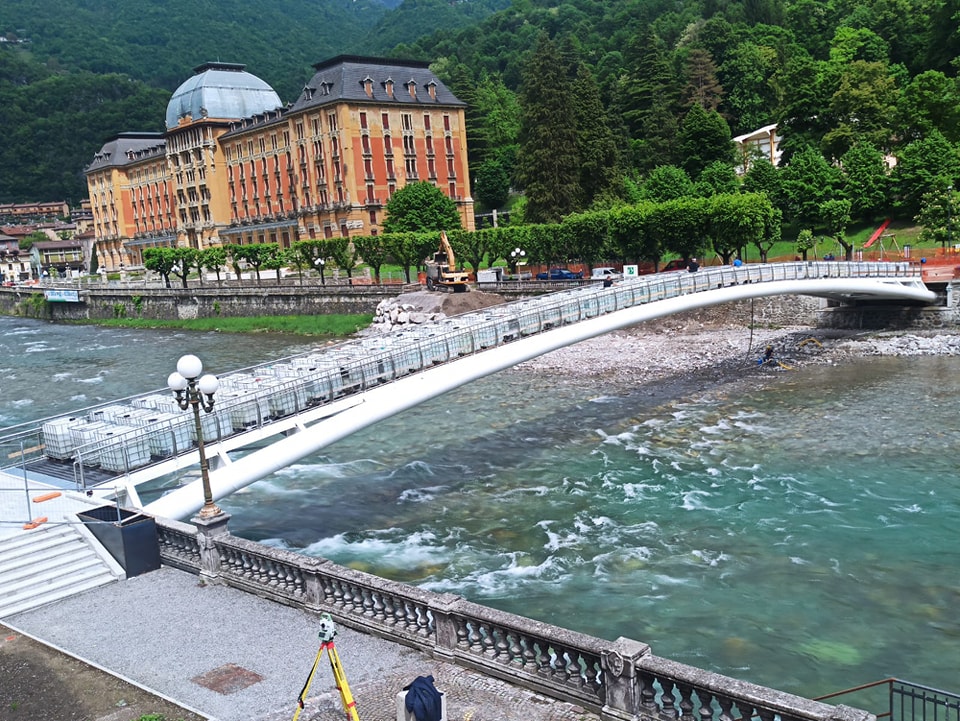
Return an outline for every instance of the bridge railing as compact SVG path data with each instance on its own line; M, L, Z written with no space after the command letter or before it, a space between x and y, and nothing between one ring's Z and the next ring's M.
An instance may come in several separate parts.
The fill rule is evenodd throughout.
M204 441L217 442L363 391L430 367L552 329L643 304L732 285L790 280L867 277L919 278L918 264L875 262L857 263L812 261L780 264L758 264L704 268L695 274L683 271L643 276L604 287L602 283L564 290L412 327L393 334L360 339L223 375L214 412L202 416ZM73 466L74 483L84 489L115 477L195 451L197 441L192 420L179 410L169 392L156 392L39 422L41 427L21 428L0 441L0 463L23 464L44 459Z
M331 614L339 624L426 652L432 656L519 685L553 699L578 704L608 720L683 721L730 721L758 717L763 721L877 721L873 714L844 706L831 706L654 656L648 644L625 638L609 641L476 604L453 594L434 592L343 567L328 560L306 556L235 537L227 532L227 515L206 521L196 520L198 526L160 518L156 520L163 563L286 605Z

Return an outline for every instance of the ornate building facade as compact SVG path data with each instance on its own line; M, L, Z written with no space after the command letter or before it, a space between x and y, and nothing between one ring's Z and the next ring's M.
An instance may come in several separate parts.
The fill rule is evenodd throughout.
M315 73L295 102L284 106L270 86L233 63L208 63L195 69L195 75L179 87L168 104L165 133L122 133L104 145L86 170L100 268L111 270L140 266L145 247L191 247L199 249L221 244L276 243L287 248L299 239L372 235L381 232L386 203L394 192L410 182L429 181L456 202L464 227L473 230L473 206L469 184L463 104L433 74L426 63L339 55L315 66Z

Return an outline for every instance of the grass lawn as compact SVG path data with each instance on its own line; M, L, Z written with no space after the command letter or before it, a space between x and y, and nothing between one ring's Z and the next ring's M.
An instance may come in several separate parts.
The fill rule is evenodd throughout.
M348 337L370 325L373 316L369 314L345 315L325 315L293 316L265 316L245 318L204 318L177 320L155 320L139 318L118 318L84 322L79 323L110 327L135 328L162 328L233 333L250 333L263 332L286 333L309 336Z

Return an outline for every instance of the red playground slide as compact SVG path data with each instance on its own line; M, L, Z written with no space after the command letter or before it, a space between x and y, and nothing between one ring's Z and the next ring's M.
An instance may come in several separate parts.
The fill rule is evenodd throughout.
M891 222L891 219L887 218L883 223L871 236L868 240L863 246L863 248L867 248L871 247L874 242L878 239Z

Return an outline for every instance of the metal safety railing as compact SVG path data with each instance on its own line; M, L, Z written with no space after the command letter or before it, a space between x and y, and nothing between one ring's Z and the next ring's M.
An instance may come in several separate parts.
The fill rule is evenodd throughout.
M889 719L889 721L960 721L960 695L895 678L889 678L847 689L819 697L814 700L836 702L841 699L846 704L872 711L878 719Z
M633 307L685 295L740 284L830 278L871 278L920 279L919 266L909 262L815 262L714 267L694 273L678 272L636 277L608 286L597 283L517 301L405 329L388 335L359 339L222 375L214 411L202 418L204 441L213 443L253 430L425 369L562 326ZM57 474L82 490L195 450L197 442L193 421L178 408L171 394L164 391L135 396L15 428L0 440L0 468L17 467L26 475L26 468L46 464L38 473Z

